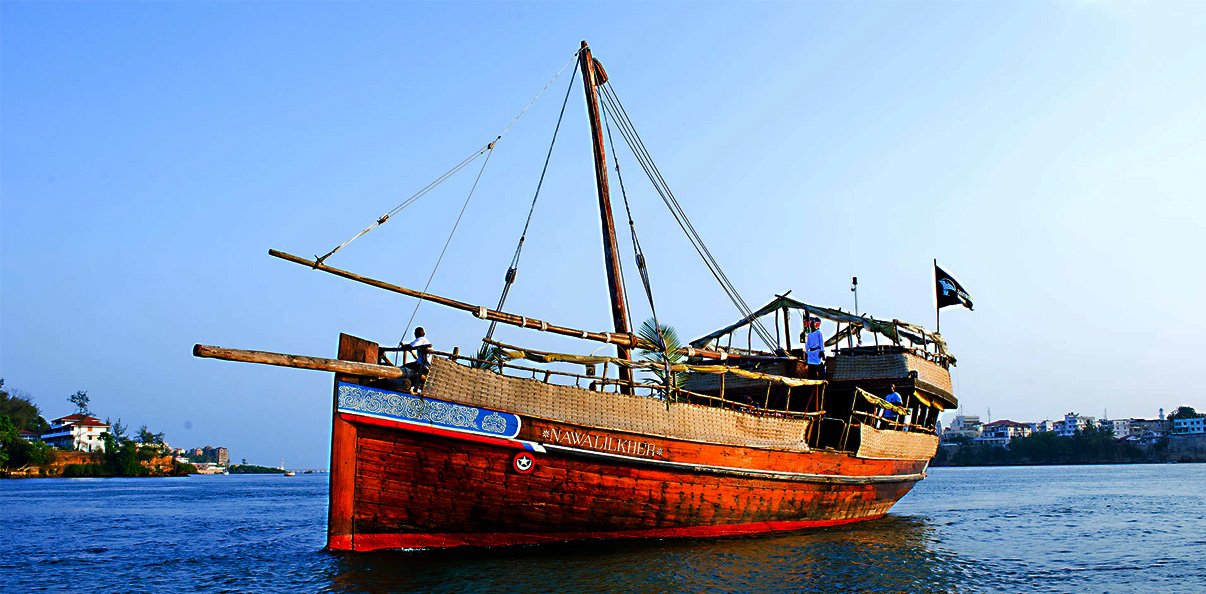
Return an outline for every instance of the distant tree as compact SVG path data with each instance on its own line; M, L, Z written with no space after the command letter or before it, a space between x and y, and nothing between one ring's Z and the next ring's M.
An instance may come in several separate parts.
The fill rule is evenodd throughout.
M7 414L17 429L23 429L40 434L45 432L49 429L49 425L41 415L39 408L33 403L32 399L28 394L16 389L8 390L4 388L4 380L0 377L0 414Z
M143 444L164 444L164 432L154 433L149 430L146 425L142 425L137 432L137 441Z
M0 413L0 467L20 468L30 465L45 465L53 458L53 451L50 447L41 441L29 442L20 437L19 429L8 415Z
M1201 416L1193 407L1184 405L1178 407L1175 411L1166 417L1170 421L1177 419L1197 418L1197 417Z
M54 459L55 451L51 446L39 440L39 441L30 442L25 449L25 454L26 458L25 463L39 466L43 466L49 463Z
M14 447L20 439L17 429L8 415L0 413L0 467L7 467Z
M114 461L118 474L122 476L139 476L147 473L147 469L140 464L137 445L132 442L127 441L119 445Z
M128 427L124 424L120 418L115 421L111 422L109 418L106 418L105 423L110 425L112 435L115 440L120 441L128 440Z
M90 398L85 390L77 391L77 392L68 398L69 402L70 402L77 407L77 413L84 415L93 415L89 409Z
M232 474L281 474L287 471L282 469L270 467L266 467L257 465L244 464L234 465L227 470Z

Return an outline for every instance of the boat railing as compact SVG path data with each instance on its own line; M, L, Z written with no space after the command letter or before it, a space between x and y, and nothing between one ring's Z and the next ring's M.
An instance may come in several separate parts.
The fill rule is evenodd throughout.
M886 429L890 429L899 431L918 432L936 434L935 430L922 425L906 421L901 421L899 416L895 419L891 419L877 412L867 412L855 410L852 414L862 422L875 428Z
M606 377L609 365L605 362L601 375L594 375L595 364L583 364L585 373L539 368L496 359L482 359L460 353L458 347L451 352L431 350L430 354L461 364L472 366L501 375L575 387L602 393L620 394L627 389L632 395L666 400L666 387L662 384L639 382ZM767 401L761 405L726 399L722 390L720 395L705 394L672 387L669 402L685 402L757 415L793 418L819 418L825 411L802 412L789 410L791 401L791 387L787 387L788 397L784 408L770 408ZM382 355L399 349L381 348ZM404 357L400 364L406 363Z

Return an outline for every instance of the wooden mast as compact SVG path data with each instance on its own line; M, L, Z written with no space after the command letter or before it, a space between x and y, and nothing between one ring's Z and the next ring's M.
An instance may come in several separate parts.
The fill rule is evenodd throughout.
M615 333L626 335L630 333L624 297L613 216L610 198L603 132L597 96L597 84L606 82L606 74L592 57L591 51L586 41L582 41L579 57L590 124L602 230L604 255ZM617 345L617 357L631 361L631 353L628 347ZM631 381L631 370L620 366L620 380Z

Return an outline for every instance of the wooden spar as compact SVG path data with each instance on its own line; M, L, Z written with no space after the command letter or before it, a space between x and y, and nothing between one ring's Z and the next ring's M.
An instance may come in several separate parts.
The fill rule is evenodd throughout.
M615 333L630 334L625 304L613 215L609 194L608 176L602 127L597 96L597 83L606 82L606 74L596 63L586 41L582 41L579 56L590 123L603 241L604 254ZM617 357L631 361L631 351L625 346L617 346ZM620 366L620 380L631 381L631 371Z
M198 344L193 347L193 356L200 357L304 369L335 372L354 376L384 379L394 379L403 377L406 372L396 367L334 359L249 350L227 348Z
M643 346L635 335L586 331L550 324L541 320L493 310L440 296L403 287L318 263L314 261L276 250L269 250L269 255L352 280L404 295L418 298L437 304L472 313L477 317L516 326L535 329L577 338L619 345L630 348Z
M657 348L630 334L620 334L588 331L559 326L536 319L488 309L448 298L403 287L316 262L311 260L276 250L268 250L271 256L389 291L472 313L477 317L525 328L540 330L576 338L625 346L631 348ZM688 356L723 360L728 359L779 360L785 358L772 355L748 355L683 347L678 352Z

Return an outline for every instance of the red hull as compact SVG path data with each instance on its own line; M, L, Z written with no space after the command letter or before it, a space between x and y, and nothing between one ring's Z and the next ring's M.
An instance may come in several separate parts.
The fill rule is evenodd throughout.
M871 460L831 451L795 452L727 446L618 433L524 417L519 434L509 438L488 437L416 423L398 422L336 410L334 422L331 501L328 546L332 550L368 551L384 549L514 545L592 539L729 536L837 525L880 517L924 475L925 460ZM516 469L515 456L524 451L534 462L532 468Z
M357 535L354 540L357 551L368 551L392 549L413 549L446 548L465 546L478 546L483 547L525 545L582 540L592 540L638 538L696 538L737 536L782 531L788 531L840 525L879 517L870 518L785 522L764 522L735 525L655 529L619 532L569 533L545 533L541 534L519 533L464 534L456 533L406 534L367 534Z

